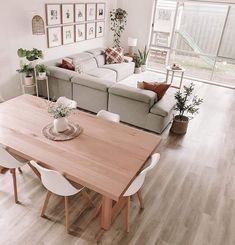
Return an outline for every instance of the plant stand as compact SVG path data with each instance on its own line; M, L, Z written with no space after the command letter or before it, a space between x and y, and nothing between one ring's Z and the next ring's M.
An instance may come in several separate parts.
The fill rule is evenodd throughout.
M50 98L49 91L48 76L46 76L43 78L36 76L36 81L45 81L46 82L47 96L48 101ZM36 83L37 85L37 82Z
M35 83L31 85L25 85L24 83L23 74L20 73L20 80L21 84L22 92L24 95L26 93L26 89L27 89L35 87L36 91L36 94L38 98L38 88L37 79L35 79Z

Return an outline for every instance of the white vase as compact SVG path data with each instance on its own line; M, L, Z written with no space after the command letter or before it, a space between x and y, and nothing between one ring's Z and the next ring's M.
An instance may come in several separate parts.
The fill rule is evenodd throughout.
M68 127L68 119L66 117L62 117L60 118L54 119L54 128L55 132L60 133L60 132L64 132Z
M39 72L38 74L40 79L45 79L46 77L46 72Z
M144 72L147 70L147 65L141 65L141 69L143 73Z
M141 67L136 67L134 71L135 74L137 74L141 73Z
M26 86L29 86L34 84L34 81L32 76L25 76L24 78L24 82Z

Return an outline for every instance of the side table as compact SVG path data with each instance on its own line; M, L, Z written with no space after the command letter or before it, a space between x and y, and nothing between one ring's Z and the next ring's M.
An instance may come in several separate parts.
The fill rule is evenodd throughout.
M171 66L167 66L166 69L167 70L166 77L166 84L168 81L168 79L171 71L172 75L171 73L171 80L170 84L172 84L174 77L175 73L181 73L181 75L179 87L175 86L171 86L175 88L181 89L182 84L185 70L182 66L181 69L172 69Z
M49 92L48 77L49 76L42 77L44 78L37 76L36 77L36 81L37 87L38 85L37 81L45 81L46 82L47 96L48 101L50 99Z

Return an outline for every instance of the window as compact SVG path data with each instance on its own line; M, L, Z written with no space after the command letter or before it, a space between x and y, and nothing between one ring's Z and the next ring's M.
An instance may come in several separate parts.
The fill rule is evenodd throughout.
M235 86L235 30L234 26L235 20L235 6L231 4L205 3L194 1L189 1L157 0L150 45L150 53L148 67L157 70L165 71L165 66L174 63L182 65L186 70L186 76L198 79L215 81L222 84Z

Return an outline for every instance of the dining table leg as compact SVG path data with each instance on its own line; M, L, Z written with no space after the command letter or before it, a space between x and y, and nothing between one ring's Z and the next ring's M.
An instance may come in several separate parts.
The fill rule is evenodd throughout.
M106 230L107 230L111 227L112 219L112 203L113 203L112 199L111 199L107 197L103 196L102 199L101 216L101 228L102 228Z

